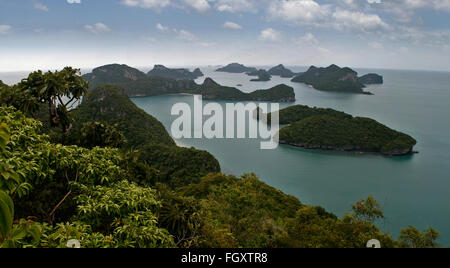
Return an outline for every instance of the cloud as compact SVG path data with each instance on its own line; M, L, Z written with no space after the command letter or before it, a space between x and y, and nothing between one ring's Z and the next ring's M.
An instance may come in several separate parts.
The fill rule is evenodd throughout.
M0 25L0 34L6 34L10 31L12 27L9 25Z
M81 4L81 0L67 0L67 3L72 4Z
M302 43L305 43L316 46L317 44L318 46L319 42L315 36L311 33L309 33L305 34L302 38L301 36L300 41Z
M121 3L126 6L135 7L145 8L150 9L156 9L158 10L166 7L170 5L172 1L168 0L122 0Z
M210 6L208 1L204 0L182 0L183 3L189 7L192 8L201 13L205 12L209 10L210 10L211 6Z
M196 41L198 40L196 36L190 32L185 30L182 30L178 31L178 38L182 40L189 41Z
M109 27L104 24L99 22L92 25L85 25L84 28L88 31L94 34L99 34L109 32L112 30Z
M389 25L382 20L378 15L374 14L368 14L360 12L356 12L345 10L337 9L332 16L335 20L335 27L340 30L350 29L359 31L368 32L379 30L384 30L389 28Z
M48 12L46 11L49 11L49 8L45 5L41 3L37 2L35 3L34 4L34 8L38 10L44 11Z
M215 9L221 12L228 12L232 13L249 12L254 13L258 12L259 8L259 6L264 6L266 3L262 0L217 0L215 5Z
M273 1L269 8L269 12L272 18L281 19L299 24L315 24L326 19L330 13L330 5L319 5L316 1L312 0L281 0L279 1Z
M281 34L277 31L271 28L269 28L262 31L259 37L260 40L264 41L268 41L275 42L280 40L281 36Z
M223 24L223 28L235 30L242 30L243 28L242 26L236 23L232 22L226 22Z
M369 42L368 44L370 48L375 49L382 49L384 48L383 44L375 41L373 42Z
M156 25L156 29L162 32L168 32L166 31L170 30L170 28L159 23Z

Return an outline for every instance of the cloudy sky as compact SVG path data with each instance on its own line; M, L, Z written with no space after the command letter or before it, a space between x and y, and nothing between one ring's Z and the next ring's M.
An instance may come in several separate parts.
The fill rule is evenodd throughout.
M0 0L0 71L22 71L60 68L67 65L82 68L88 68L110 63L125 63L137 67L150 66L161 63L170 66L196 66L224 64L235 61L250 65L270 65L282 63L289 66L328 65L332 63L354 67L436 70L450 70L450 0L225 0Z

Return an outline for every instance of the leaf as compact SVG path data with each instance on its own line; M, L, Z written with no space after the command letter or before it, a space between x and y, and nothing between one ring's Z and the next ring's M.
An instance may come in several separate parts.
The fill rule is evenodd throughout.
M6 237L6 235L10 233L12 226L14 215L14 205L12 200L7 194L2 191L0 191L0 235L4 237Z

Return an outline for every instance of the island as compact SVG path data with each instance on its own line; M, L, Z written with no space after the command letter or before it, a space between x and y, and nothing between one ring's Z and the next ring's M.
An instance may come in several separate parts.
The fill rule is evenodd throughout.
M268 73L273 76L279 76L283 78L291 78L295 76L295 73L290 70L286 68L285 68L283 64L281 64L279 65L274 67L270 69L269 69Z
M251 76L255 76L259 77L255 79L251 79L250 81L255 82L266 81L270 81L272 77L266 70L262 69L259 70L251 72L248 72L247 75Z
M216 72L220 72L235 73L245 73L257 71L257 69L252 67L247 67L244 65L237 63L232 63L224 67L217 69Z
M170 69L166 67L163 65L155 65L153 69L147 73L147 75L152 76L157 76L179 80L194 80L200 77L204 76L204 75L199 68L196 69L192 72L186 69Z
M365 85L359 81L358 74L357 72L347 67L342 68L338 66L333 64L328 67L324 68L319 68L312 66L304 73L298 75L291 80L293 82L304 83L313 87L318 90L324 91L339 92L350 93L365 94L370 95L373 93L362 91Z
M293 88L285 85L279 85L269 89L263 89L250 93L245 93L234 87L226 87L219 84L210 78L206 78L203 84L199 85L192 80L179 80L158 76L149 76L134 68L124 65L113 64L96 68L90 73L83 76L86 81L88 81L91 89L97 88L98 86L107 84L114 85L123 89L126 95L130 97L144 97L171 94L198 94L209 100L258 101L291 102L295 102L295 94Z
M413 148L417 142L414 138L406 134L393 130L386 126L370 118L354 117L351 115L331 109L317 108L311 108L307 106L295 105L279 111L280 124L284 125L289 124L279 131L279 143L307 149L314 149L344 151L354 151L362 153L368 152L377 153L390 156L401 156L414 153ZM267 117L270 123L271 114ZM258 113L258 118L262 117Z
M236 88L230 87L222 86L210 78L207 78L200 88L196 93L202 95L204 99L211 100L219 100L242 101L265 101L288 102L295 102L295 94L293 88L283 84L264 90L259 90L249 93L245 93Z
M384 82L383 76L373 73L372 73L359 77L359 82L365 85L381 84L385 83Z

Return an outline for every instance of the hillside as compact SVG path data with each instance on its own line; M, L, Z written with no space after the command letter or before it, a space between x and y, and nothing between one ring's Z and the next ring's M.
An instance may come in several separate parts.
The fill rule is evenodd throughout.
M336 65L330 65L329 67L323 68L318 68L314 66L310 67L307 72L300 74L292 79L291 81L294 82L304 83L313 86L315 89L323 91L329 91L350 93L367 94L372 94L363 91L364 86L358 79L357 72L347 67L341 68Z
M123 94L123 91L113 86L104 85L99 87L94 90L89 92L88 96L84 98L83 102L75 111L76 122L80 124L93 121L106 122L111 125L117 124L118 128L125 136L128 141L129 146L134 147L147 143L171 145L176 145L161 123L157 119L138 108L135 104L131 102L127 96Z
M118 64L110 64L93 69L91 73L81 76L90 83L90 88L93 89L103 84L108 83L115 84L126 83L137 80L146 78L146 74L136 69L123 64L122 65Z
M409 154L413 152L413 147L416 145L417 141L408 135L391 129L372 119L356 117L330 109L312 108L305 106L293 106L280 111L280 120L281 124L291 124L280 130L280 143L308 149L316 149L346 151L374 152L392 156L396 156Z
M244 73L257 71L257 69L253 67L247 67L244 65L237 63L232 63L224 67L217 69L216 72L220 72L237 73Z
M199 68L196 69L192 72L186 69L170 69L162 65L155 65L153 69L146 74L149 76L157 76L174 79L179 80L194 80L198 78L203 76L203 74Z

